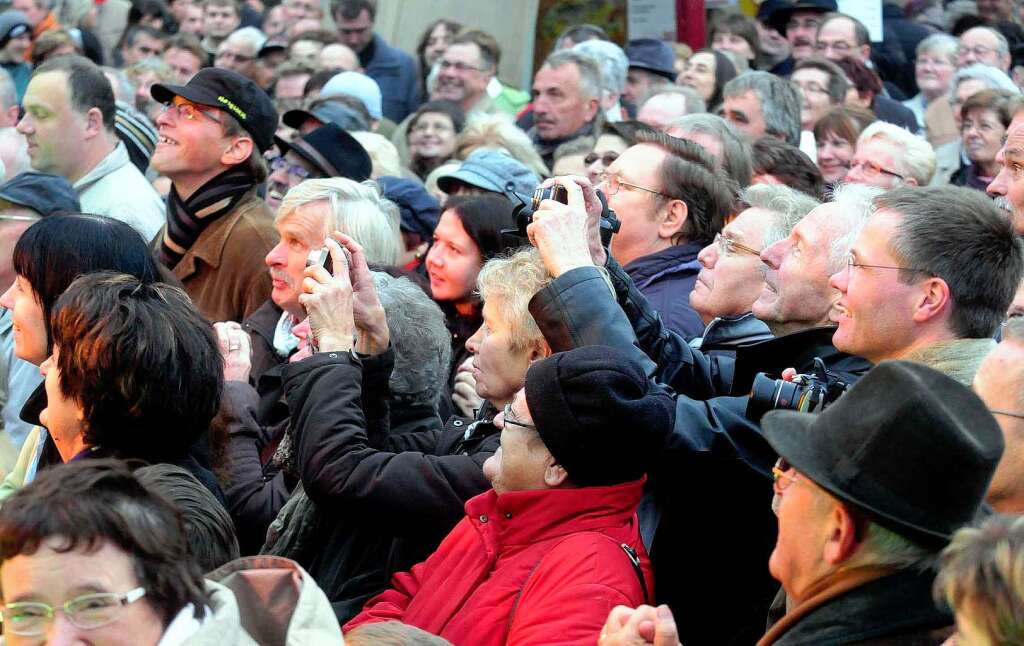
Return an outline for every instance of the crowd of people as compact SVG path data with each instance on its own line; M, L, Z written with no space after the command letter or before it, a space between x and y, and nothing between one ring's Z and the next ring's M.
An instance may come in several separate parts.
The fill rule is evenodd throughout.
M473 23L474 8L430 23L413 53L391 45L375 30L374 0L104 0L15 0L0 16L0 626L4 643L181 644L597 644L607 646L863 644L1024 645L1024 7L1019 0L884 2L879 35L829 0L763 0L753 16L734 9L708 10L705 48L640 37L618 45L598 25L569 24L523 90L498 78L502 46Z

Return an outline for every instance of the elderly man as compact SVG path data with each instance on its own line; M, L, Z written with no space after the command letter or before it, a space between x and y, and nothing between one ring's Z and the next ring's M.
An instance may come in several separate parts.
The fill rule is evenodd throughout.
M657 451L657 438L672 422L672 399L662 388L650 382L641 367L631 361L629 355L614 348L588 347L557 354L534 363L526 372L525 386L494 420L501 430L501 448L482 465L493 489L466 502L466 515L426 561L394 577L392 589L369 601L361 613L344 627L347 631L369 622L396 620L416 626L458 643L501 645L548 641L556 634L564 641L594 643L610 608L648 597L650 567L639 533L635 510L643 492L644 474ZM621 442L621 429L628 424L635 430L629 442Z
M740 135L732 125L717 115L703 114L690 114L675 120L668 125L665 131L667 135L691 141L705 149L726 172L739 188L747 187L751 182L752 173L751 146L750 142Z
M1006 449L990 485L987 497L989 503L998 513L1018 515L1024 514L1024 431L1024 317L1016 317L1008 319L1003 328L1003 339L983 360L975 376L973 387L975 391L988 407L1001 428Z
M599 65L601 72L602 94L601 105L605 122L618 122L629 118L629 114L623 106L621 100L626 87L629 60L622 48L616 44L606 40L594 39L574 44L573 49L594 59Z
M815 50L817 55L832 61L836 61L849 57L856 59L870 66L871 48L869 33L863 23L851 16L836 13L825 15L816 35Z
M280 154L269 161L271 172L268 178L267 205L276 212L287 192L304 180L331 177L344 177L360 182L369 178L372 170L372 163L369 154L352 136L335 124L329 123L289 142L275 136L275 143Z
M260 82L260 68L257 55L266 40L265 35L254 27L245 27L233 32L223 41L217 47L214 63L216 67L231 70L255 82Z
M635 144L623 152L603 173L600 185L621 222L621 230L612 240L610 251L662 317L668 328L688 339L701 335L704 325L688 302L698 271L697 255L701 248L714 240L732 210L735 188L700 146L657 133L637 132L634 138Z
M137 168L131 163L127 150L115 132L115 102L110 83L99 68L89 60L76 56L64 56L48 61L35 70L24 98L25 113L16 128L28 141L28 152L35 170L61 175L73 184L85 211L118 219L132 226L148 241L158 233L162 225L164 208L161 198Z
M709 358L666 329L620 266L605 255L596 230L598 210L575 183L568 186L569 205L545 202L534 216L530 232L555 280L531 300L531 312L551 346L559 351L581 345L611 345L635 350L654 375L677 391L675 428L667 437L654 482L666 492L686 490L700 483L709 494L676 501L654 491L652 505L640 513L646 544L650 545L661 600L682 616L678 625L685 643L749 643L763 632L763 615L774 592L769 578L761 576L775 526L763 502L767 484L748 465L764 473L771 461L769 449L758 445L757 413L748 414L751 386L757 371L778 375L792 361L802 373L810 371L817 356L849 384L870 367L864 360L837 352L830 342L835 328L829 325L829 313L837 295L827 282L844 261L851 235L868 215L872 189L849 186L835 195L836 202L820 206L803 218L788 236L760 252L767 266L766 283L751 308L780 337L738 349L731 384L715 377ZM599 268L605 264L615 290L612 296ZM704 530L693 533L693 517L705 518ZM699 589L684 583L695 577L703 582ZM679 471L680 462L692 467Z
M626 84L622 95L625 100L637 107L658 86L674 83L677 73L674 66L675 56L671 47L665 42L651 38L641 38L630 41L626 48L626 52L629 62Z
M257 187L266 179L267 169L262 154L271 147L278 118L270 99L254 82L232 71L215 68L202 69L184 86L155 84L151 91L154 99L169 106L157 121L159 139L151 163L154 169L171 179L164 231L153 241L160 260L174 273L204 315L214 321L241 321L268 299L271 285L259 256L274 245L272 213L257 193Z
M836 0L798 0L794 2L766 2L762 4L774 7L767 16L766 20L768 24L781 34L785 35L792 49L792 60L795 62L814 56L817 33L825 13L838 11ZM788 73L792 68L776 70L780 73Z
M923 187L929 184L935 171L936 159L934 149L926 140L895 125L876 120L860 134L847 178L847 182L865 184L885 189L902 186Z
M698 256L701 269L690 297L690 304L706 326L700 347L704 351L770 338L767 326L752 316L751 307L762 291L764 279L764 268L760 256L763 249L788 236L797 223L820 204L803 193L782 185L761 184L748 187L740 194L740 201L748 206L725 226L714 242L703 248ZM732 382L728 377L723 383Z
M766 72L758 71L749 71L729 81L723 88L724 117L751 142L765 136L773 136L793 145L800 146L801 103L799 93L787 80Z
M551 54L535 75L533 86L534 124L528 133L548 168L552 167L554 150L563 143L578 137L592 134L594 123L600 107L601 91L601 77L599 68L592 58L571 50L560 50Z
M1012 223L1016 234L1024 237L1024 104L1017 102L1012 107L1013 119L1006 133L1005 141L996 158L1000 166L998 174L987 188L988 194L995 198L995 203Z
M1013 299L1024 272L1024 245L990 200L973 190L956 187L924 187L894 189L875 199L873 213L852 246L847 266L832 276L831 283L842 295L836 306L836 330L833 341L837 349L862 356L873 363L893 359L907 359L931 365L969 385L981 361L994 344L993 339Z
M637 111L637 120L659 131L666 131L671 123L686 115L703 113L707 110L705 102L693 88L671 85L655 88Z
M779 535L768 566L787 594L788 612L770 628L758 645L797 643L846 643L866 638L935 644L951 631L952 618L932 600L933 569L939 553L957 529L974 521L981 510L987 489L1003 450L1002 436L984 402L957 381L924 366L904 361L881 364L820 415L787 411L768 412L763 421L766 438L781 457L773 472L776 478L774 508L779 518Z
M383 115L398 124L421 103L420 76L416 64L408 54L386 43L382 37L374 32L376 5L375 0L340 0L332 5L333 17L337 25L341 43L346 45L359 55L359 63L365 73L377 82L383 95Z
M1011 60L1010 50L1006 37L995 29L985 26L978 26L963 32L959 38L958 67L962 68L977 63L993 66L1005 73L1009 72Z

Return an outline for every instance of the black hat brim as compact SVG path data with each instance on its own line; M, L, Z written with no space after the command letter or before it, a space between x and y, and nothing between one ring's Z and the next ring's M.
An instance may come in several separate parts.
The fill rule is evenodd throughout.
M159 103L163 104L167 104L171 102L175 96L180 96L196 104L208 106L220 109L224 107L218 102L216 94L200 87L183 85L159 84L152 85L150 93L153 99Z
M294 146L283 139L275 135L274 141L283 156L289 152L291 152L297 155L316 169L322 176L329 177L335 176L338 172L323 167L321 163L310 155L300 147Z
M316 119L319 121L311 112L301 109L293 109L293 110L286 111L282 117L282 122L287 126L297 130L301 128L309 119Z
M761 420L762 429L767 440L774 450L799 472L835 497L860 509L880 524L909 538L931 546L944 546L951 538L950 534L908 522L849 492L849 487L845 487L836 465L841 461L841 456L829 455L830 445L820 439L829 430L816 423L820 417L815 414L781 410L768 412Z
M792 14L798 11L810 12L817 12L822 14L837 11L837 8L828 8L817 2L797 2L792 5L780 7L771 13L767 20L768 24L782 35L786 35L786 27Z

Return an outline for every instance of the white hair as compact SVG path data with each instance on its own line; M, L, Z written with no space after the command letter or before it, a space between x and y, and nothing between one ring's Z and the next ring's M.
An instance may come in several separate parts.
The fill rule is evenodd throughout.
M312 203L327 200L329 205L327 222L324 223L324 235L337 230L350 236L363 246L368 263L391 266L399 262L401 250L400 215L397 205L383 197L377 184L372 181L359 182L346 178L335 177L305 180L288 191L284 197L275 219L276 223L288 218L299 208Z
M830 203L839 206L838 213L830 222L833 226L833 238L831 243L829 256L831 273L840 272L848 256L853 243L870 216L875 210L874 199L885 191L877 187L862 184L846 183L834 189Z
M1011 78L1000 69L980 63L976 63L967 67L957 70L950 81L949 90L949 97L950 103L955 103L956 92L960 83L969 79L982 81L988 89L1007 91L1015 95L1020 95L1021 91Z
M936 156L932 145L922 137L913 134L903 128L884 121L874 121L858 137L857 146L874 139L880 139L888 142L901 152L897 156L897 162L903 174L915 179L918 186L927 186L931 180L936 168Z
M600 40L590 40L576 44L572 49L593 59L599 65L603 91L608 95L620 95L624 91L629 64L628 58L621 47L612 42Z
M243 27L231 33L226 40L229 40L241 42L251 47L254 54L258 53L267 40L267 37L262 31L255 27L250 26Z
M931 54L945 57L952 65L956 65L959 46L958 40L949 34L945 33L935 33L923 39L917 46L916 51L917 58L920 58L927 54Z
M740 200L750 208L756 208L768 211L773 214L772 222L765 232L763 246L767 247L777 241L786 238L799 221L820 204L817 200L802 192L781 184L755 184L747 187L740 192Z

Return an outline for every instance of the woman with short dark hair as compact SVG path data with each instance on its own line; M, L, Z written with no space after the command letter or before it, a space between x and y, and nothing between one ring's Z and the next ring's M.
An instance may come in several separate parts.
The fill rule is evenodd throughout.
M424 179L435 169L453 158L455 154L457 136L462 132L465 122L465 116L463 111L455 102L441 100L424 103L410 118L406 135L410 158L409 167L420 179Z

